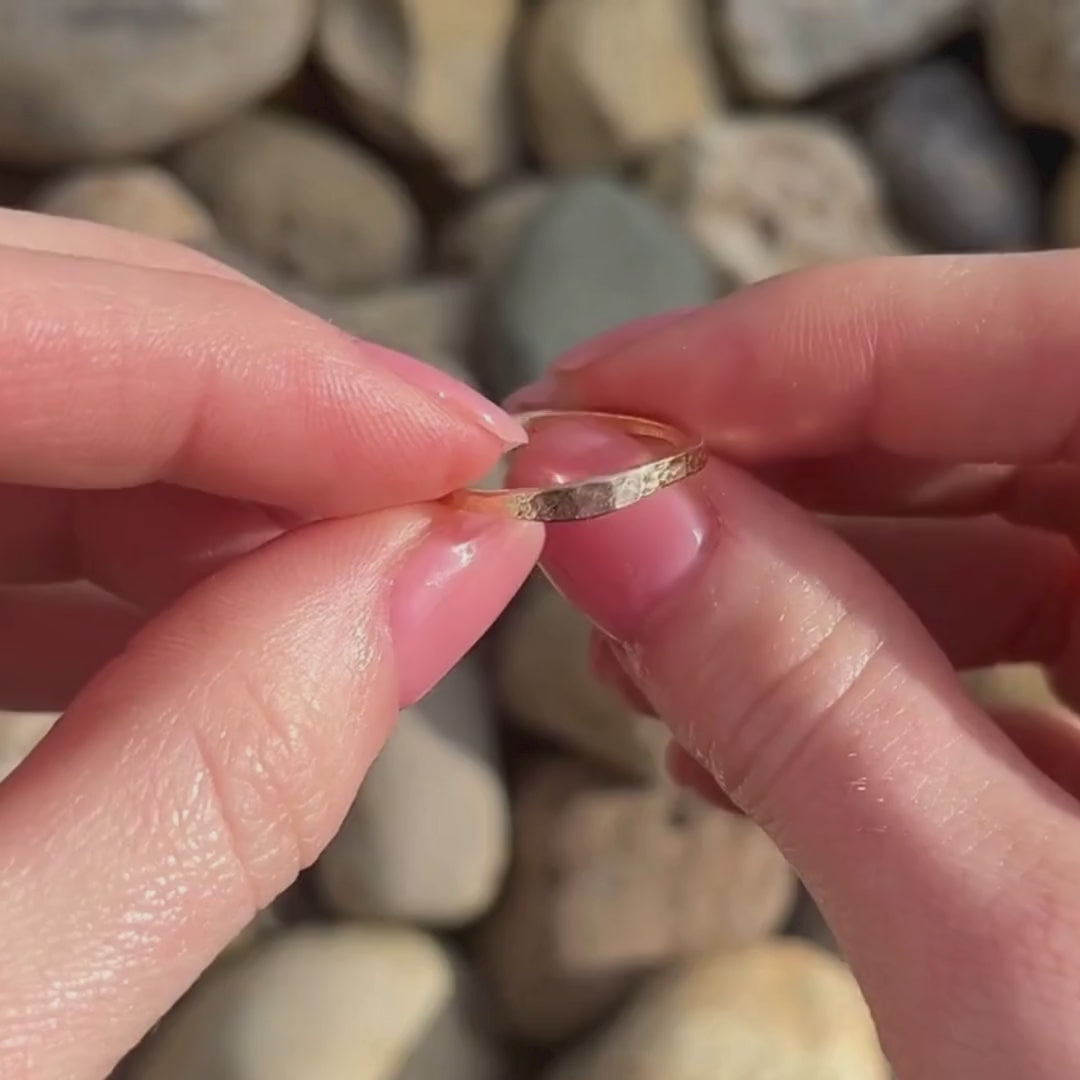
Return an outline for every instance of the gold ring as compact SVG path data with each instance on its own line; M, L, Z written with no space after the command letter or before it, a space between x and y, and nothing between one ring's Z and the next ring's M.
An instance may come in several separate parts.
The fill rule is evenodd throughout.
M670 425L638 417L587 411L537 410L516 415L515 419L526 429L549 419L584 419L611 425L628 434L660 441L673 447L675 452L626 469L576 482L540 488L477 489L465 488L452 493L443 500L447 505L473 512L496 513L524 520L547 522L580 521L603 516L627 507L700 471L707 462L707 453L701 440L690 436Z

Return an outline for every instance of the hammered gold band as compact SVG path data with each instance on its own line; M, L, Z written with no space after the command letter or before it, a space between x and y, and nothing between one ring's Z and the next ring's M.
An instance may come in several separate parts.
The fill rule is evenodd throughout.
M449 495L444 502L454 507L473 512L494 513L529 521L550 522L580 521L604 516L629 506L700 471L707 462L707 453L701 441L670 425L638 417L586 411L537 410L516 415L515 419L526 429L546 420L581 419L610 425L629 435L653 439L673 447L672 453L626 469L576 482L540 488L462 489Z

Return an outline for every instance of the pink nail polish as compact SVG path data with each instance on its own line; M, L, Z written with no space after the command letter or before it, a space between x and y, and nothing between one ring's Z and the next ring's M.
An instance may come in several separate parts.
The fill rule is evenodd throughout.
M402 380L438 400L488 431L509 447L524 445L528 438L523 428L502 409L469 386L435 367L401 353L366 342L361 342L365 355Z
M414 703L430 690L487 630L531 572L544 538L541 526L495 517L438 509L429 532L408 555L395 577L390 603L390 626L399 678L399 700L402 708Z
M548 525L542 567L555 586L605 633L622 643L632 645L644 621L672 589L693 572L713 534L716 522L698 484L692 478L616 513L588 521ZM647 459L653 451L623 433L577 419L547 423L534 430L530 444L517 453L509 474L513 484L563 483L620 469Z

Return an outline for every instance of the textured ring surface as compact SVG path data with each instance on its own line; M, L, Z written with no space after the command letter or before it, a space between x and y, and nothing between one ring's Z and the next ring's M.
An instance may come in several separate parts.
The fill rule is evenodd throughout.
M701 441L670 425L638 417L587 411L538 410L519 414L515 417L526 429L549 420L584 419L613 426L627 434L657 440L673 448L671 453L625 469L566 484L546 487L490 489L465 488L448 495L444 502L457 508L475 512L500 514L524 520L547 522L579 521L604 516L629 506L700 471L707 462L707 453Z

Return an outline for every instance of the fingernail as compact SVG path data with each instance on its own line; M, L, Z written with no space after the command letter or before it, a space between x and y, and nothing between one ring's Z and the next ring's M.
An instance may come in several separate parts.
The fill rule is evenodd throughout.
M715 522L700 486L693 477L608 516L585 521L548 525L542 569L560 592L606 634L623 644L632 644L651 613L699 564L702 553L714 534ZM648 459L654 452L626 434L584 420L551 421L534 429L529 445L518 451L509 471L511 484L565 483L621 469Z
M393 350L363 342L365 354L402 380L438 400L445 406L452 409L491 433L508 447L524 445L528 437L522 426L498 406L464 383L433 366Z
M422 698L459 660L479 640L520 587L534 565L543 539L541 526L485 515L462 513L439 508L429 530L408 555L396 574L390 599L389 621L397 666L400 705L405 708Z
M567 351L549 365L547 372L543 378L518 390L504 402L512 410L533 409L553 404L566 389L561 380L561 376L577 371L602 358L638 342L688 317L700 309L696 307L687 307L645 317L623 324L587 340Z

